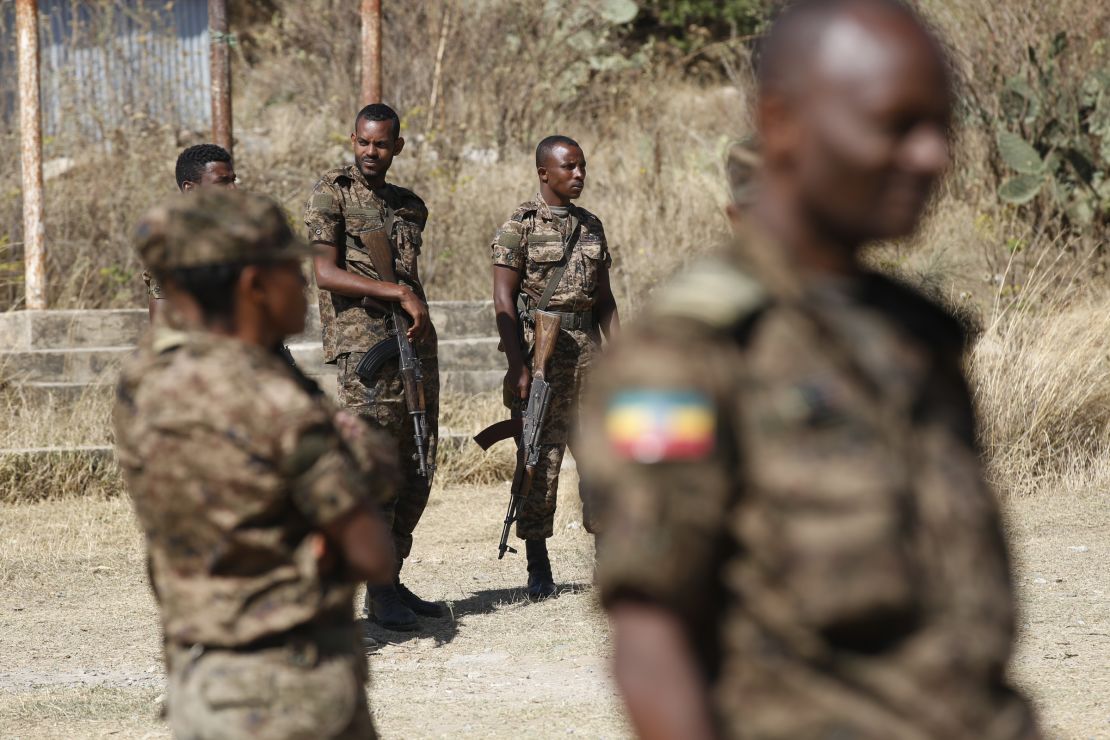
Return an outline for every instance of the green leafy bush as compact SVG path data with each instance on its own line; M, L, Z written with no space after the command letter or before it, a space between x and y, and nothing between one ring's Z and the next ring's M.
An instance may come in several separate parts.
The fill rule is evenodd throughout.
M1046 53L1040 54L1030 45L1022 72L1006 81L998 96L1000 119L996 140L997 152L1009 175L998 188L998 197L1008 204L1023 205L1044 197L1047 212L1062 215L1071 226L1080 227L1104 224L1110 217L1110 67L1090 69L1077 87L1060 60L1068 41L1066 33L1057 34Z

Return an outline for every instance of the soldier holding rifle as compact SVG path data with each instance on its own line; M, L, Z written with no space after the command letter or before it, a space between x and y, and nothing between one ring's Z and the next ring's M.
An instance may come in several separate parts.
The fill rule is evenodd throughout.
M402 152L404 145L397 113L384 104L371 104L359 111L351 138L355 164L327 171L314 187L307 204L304 218L310 241L322 249L314 260L326 362L338 365L339 400L342 405L398 441L402 480L395 499L384 504L385 516L390 520L398 559L394 583L367 589L367 615L390 630L413 630L419 626L417 616L443 617L443 606L419 598L400 582L400 569L412 546L412 534L427 504L434 466L437 436L439 383L435 335L417 268L427 211L423 201L411 191L385 182L394 157Z
M550 136L539 143L535 154L540 193L521 204L497 231L491 245L497 325L508 365L504 386L505 404L518 415L525 412L535 370L532 355L536 340L536 314L541 310L557 315L560 324L546 373L551 392L531 474L531 491L519 501L516 536L525 540L528 572L527 592L532 599L546 598L557 593L545 541L552 536L560 466L575 422L583 378L598 353L601 332L610 338L620 327L616 304L609 282L610 256L601 220L572 202L582 194L586 175L586 158L580 145L565 136ZM580 483L585 528L596 535L596 516L586 487Z

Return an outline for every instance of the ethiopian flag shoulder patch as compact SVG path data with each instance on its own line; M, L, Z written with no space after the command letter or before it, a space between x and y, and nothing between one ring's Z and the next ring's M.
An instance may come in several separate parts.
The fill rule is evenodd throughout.
M667 461L687 461L705 458L715 449L716 415L709 398L701 391L682 389L635 389L621 391L610 399L605 418L606 433L611 449L621 458L649 464Z

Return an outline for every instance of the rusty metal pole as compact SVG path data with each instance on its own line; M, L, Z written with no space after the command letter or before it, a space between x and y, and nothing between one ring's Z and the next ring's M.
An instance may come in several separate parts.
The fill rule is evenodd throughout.
M20 130L24 235L25 288L26 309L41 310L46 308L45 236L43 204L42 131L37 0L16 0L16 17L18 56L18 77L20 108Z
M382 74L381 59L382 41L381 0L361 0L362 29L361 50L362 54L361 65L361 105L382 102Z
M232 153L232 116L230 62L230 41L226 0L208 0L208 15L210 46L210 63L212 126L212 135L215 143Z

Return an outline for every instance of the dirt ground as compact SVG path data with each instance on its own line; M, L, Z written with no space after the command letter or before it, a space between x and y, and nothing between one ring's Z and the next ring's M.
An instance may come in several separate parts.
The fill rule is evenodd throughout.
M496 539L508 485L438 490L418 533L415 553L404 578L420 594L447 600L454 614L410 638L379 632L392 640L371 655L371 702L380 731L387 738L564 736L625 737L629 731L606 671L610 647L606 624L590 585L592 544L580 527L575 497L564 493L552 547L556 576L563 590L558 599L532 605L522 597L523 554L496 561ZM145 580L140 538L125 500L93 501L72 500L0 508L0 738L157 738L169 736L158 715L163 686L156 614ZM1006 509L1014 542L1022 604L1021 639L1015 663L1015 678L1034 697L1050 735L1062 738L1110 738L1110 505L1108 494L1046 494L1011 502Z

